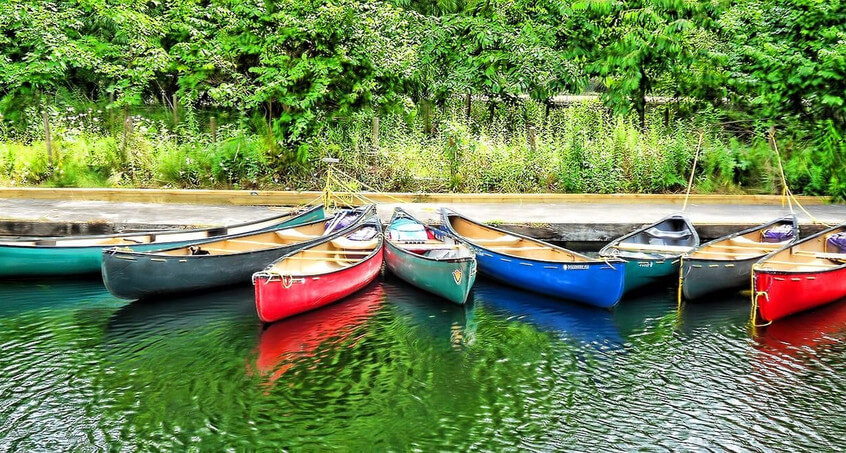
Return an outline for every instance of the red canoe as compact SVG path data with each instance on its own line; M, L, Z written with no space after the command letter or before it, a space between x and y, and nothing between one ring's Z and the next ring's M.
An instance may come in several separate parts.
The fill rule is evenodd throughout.
M383 238L378 218L373 217L352 231L342 236L330 236L324 241L284 256L253 276L257 312L262 321L271 322L321 307L341 299L361 289L376 278L381 270L383 259Z
M789 247L765 257L753 267L753 296L757 304L760 317L766 321L772 321L846 297L846 251L840 246L846 235L846 223L823 231L800 241Z

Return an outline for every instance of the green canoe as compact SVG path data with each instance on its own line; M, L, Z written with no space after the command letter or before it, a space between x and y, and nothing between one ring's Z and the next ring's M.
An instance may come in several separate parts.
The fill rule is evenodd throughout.
M464 304L476 278L476 261L474 252L465 244L426 226L400 208L396 208L386 231L385 261L389 270L408 283L435 294L457 304Z
M215 238L255 231L271 230L320 219L324 217L323 205L303 211L292 211L282 215L247 223L223 227L189 230L174 230L90 236L41 238L26 238L4 241L0 241L0 278L36 276L61 276L100 273L103 251L115 247L125 248L135 251L149 251L169 247L185 246Z
M680 258L682 254L689 252L699 245L699 236L688 218L682 214L674 214L632 232L613 241L600 250L599 255L605 257L622 259L626 261L625 290L627 292L663 279L670 276L678 275Z

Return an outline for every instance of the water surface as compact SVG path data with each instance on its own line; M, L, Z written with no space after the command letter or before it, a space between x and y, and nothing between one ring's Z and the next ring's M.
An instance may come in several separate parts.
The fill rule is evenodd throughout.
M710 301L677 307L674 287L658 287L627 298L613 312L549 299L480 279L467 307L454 306L389 277L339 304L263 327L254 313L252 287L234 288L201 295L130 303L111 297L98 281L0 282L0 450L184 449L188 447L210 450L266 447L372 449L640 449L782 450L839 448L845 433L846 303L839 303L753 331L748 327L749 303L742 295L717 296Z

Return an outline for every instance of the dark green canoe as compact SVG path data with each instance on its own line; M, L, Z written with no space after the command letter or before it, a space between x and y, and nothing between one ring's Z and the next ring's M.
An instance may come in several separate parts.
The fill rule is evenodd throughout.
M476 277L476 261L474 252L464 243L428 227L400 208L396 208L386 231L385 261L389 270L408 283L438 295L458 304L464 304Z
M30 276L59 276L100 273L103 251L115 247L137 251L150 251L170 247L184 246L218 237L280 228L323 218L325 213L321 204L304 211L298 210L252 222L222 227L188 230L175 230L75 237L33 238L16 239L0 242L0 278Z
M605 257L626 260L625 291L629 291L678 274L679 261L682 254L689 252L699 245L699 236L688 218L682 214L673 214L654 223L643 227L613 241L600 250L599 255Z
M794 243L800 237L796 215L789 215L767 223L719 238L704 244L682 258L680 274L682 293L685 298L691 300L718 291L741 287L751 287L751 267L764 256ZM767 234L771 232L776 232L780 227L790 233L785 235Z

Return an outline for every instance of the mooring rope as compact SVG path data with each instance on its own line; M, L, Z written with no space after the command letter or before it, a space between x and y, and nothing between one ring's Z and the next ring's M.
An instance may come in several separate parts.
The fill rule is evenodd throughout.
M770 321L764 324L757 324L756 322L758 314L758 300L760 296L764 296L769 302L769 296L767 290L758 291L756 287L755 275L755 271L758 266L758 263L752 265L750 272L751 288L751 297L752 299L750 317L750 325L753 330L753 334L755 328L768 326L773 323Z
M704 130L700 129L698 144L696 150L692 167L684 201L682 212L686 211L688 203L696 168L704 136Z
M780 172L780 175L783 187L783 197L787 199L791 213L794 214L793 202L801 209L803 213L809 217L813 223L823 225L827 227L831 227L831 225L821 221L814 216L802 205L789 188L784 171L779 149L775 137L775 128L771 127L769 131L769 141L775 153Z

